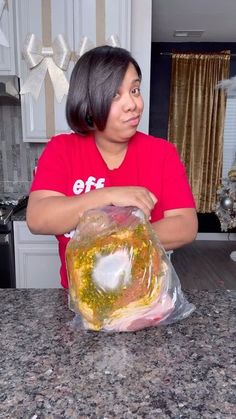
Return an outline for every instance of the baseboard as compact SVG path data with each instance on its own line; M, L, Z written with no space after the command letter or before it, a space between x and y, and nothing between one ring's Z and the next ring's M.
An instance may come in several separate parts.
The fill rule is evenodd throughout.
M198 233L196 239L197 240L204 240L227 241L232 241L236 240L236 233L229 233L225 232L227 233Z

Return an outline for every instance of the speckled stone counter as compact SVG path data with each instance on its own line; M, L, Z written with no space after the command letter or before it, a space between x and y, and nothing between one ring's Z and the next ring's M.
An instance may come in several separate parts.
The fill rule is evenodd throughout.
M74 315L68 308L66 290L0 290L0 336L0 418L18 419L83 418L105 419L116 418L176 418L194 419L205 418L236 418L236 410L235 380L236 374L235 359L235 311L236 291L190 291L186 293L189 300L195 304L196 310L190 317L176 324L148 329L133 333L107 334L74 330L71 325Z

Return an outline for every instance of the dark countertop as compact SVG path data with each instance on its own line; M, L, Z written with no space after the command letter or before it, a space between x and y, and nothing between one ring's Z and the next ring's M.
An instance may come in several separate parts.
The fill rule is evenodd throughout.
M74 314L68 309L67 292L61 289L41 290L1 290L0 292L1 303L0 308L0 418L18 419L79 418L109 419L114 418L158 418L162 419L171 418L201 418L228 419L236 417L236 396L235 389L236 365L233 359L235 355L235 310L236 292L227 290L207 291L186 291L187 298L196 305L196 311L188 318L172 325L153 328L132 333L112 334L73 330L71 324Z

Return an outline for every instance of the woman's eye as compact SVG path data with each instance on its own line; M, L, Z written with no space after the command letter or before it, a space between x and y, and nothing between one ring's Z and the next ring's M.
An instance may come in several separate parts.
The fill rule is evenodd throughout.
M134 96L139 96L140 94L140 87L134 87L136 88L132 89L132 94L136 95Z
M118 92L114 95L113 100L118 100L120 96L120 94Z

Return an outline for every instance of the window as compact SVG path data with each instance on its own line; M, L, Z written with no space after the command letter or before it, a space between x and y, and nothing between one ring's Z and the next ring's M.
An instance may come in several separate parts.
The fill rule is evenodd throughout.
M236 97L231 96L233 97L227 96L226 112L224 130L224 135L223 158L223 168L222 177L227 178L228 172L232 166L235 159L236 153Z

